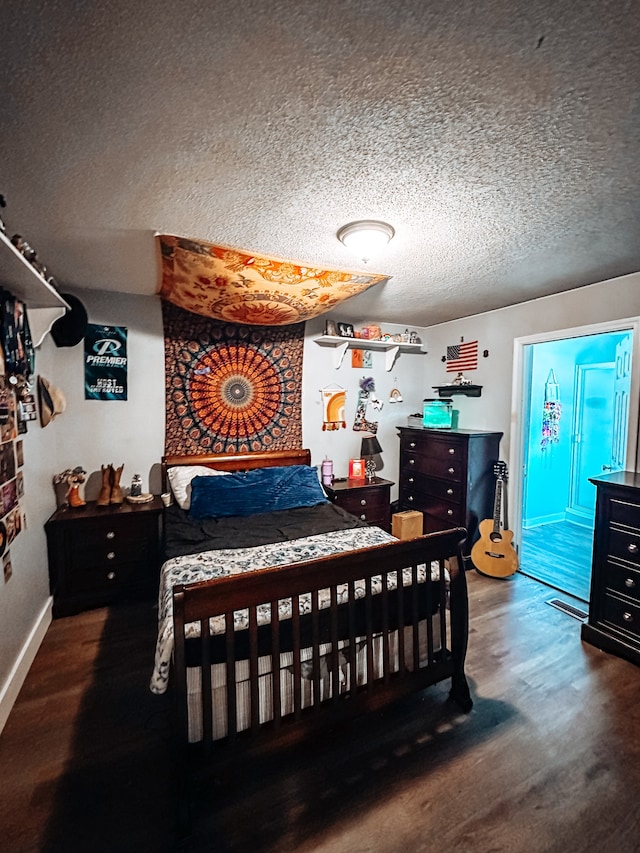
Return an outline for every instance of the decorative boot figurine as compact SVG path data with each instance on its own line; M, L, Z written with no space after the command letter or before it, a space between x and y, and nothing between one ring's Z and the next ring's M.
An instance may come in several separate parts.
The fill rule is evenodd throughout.
M101 466L102 480L102 486L97 501L98 506L108 506L111 498L112 484L114 473L113 465Z
M68 502L70 507L81 507L86 506L86 502L80 497L80 485L85 482L85 475L86 473L81 466L77 466L71 473L68 478L69 489L67 495Z
M124 462L120 467L113 469L112 467L113 475L111 484L110 503L113 504L122 504L124 499L123 491L120 484L120 480L124 466Z

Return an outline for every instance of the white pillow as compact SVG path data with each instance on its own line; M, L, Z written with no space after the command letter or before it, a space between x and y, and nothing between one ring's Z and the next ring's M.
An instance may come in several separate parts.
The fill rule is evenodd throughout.
M172 466L168 468L167 475L176 501L181 508L187 510L190 508L191 496L191 482L194 477L199 476L218 476L230 473L204 466L192 465L194 466Z

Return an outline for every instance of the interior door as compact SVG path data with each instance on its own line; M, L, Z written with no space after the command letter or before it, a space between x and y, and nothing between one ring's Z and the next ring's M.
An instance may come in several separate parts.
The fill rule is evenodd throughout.
M616 372L615 362L576 365L576 402L572 440L571 482L569 496L569 510L576 521L583 518L585 523L591 524L595 511L595 489L589 481L589 477L597 476L603 472L613 470L612 452L614 444L614 388Z
M632 339L629 335L616 346L614 393L614 421L613 425L612 464L611 471L624 470L626 464L630 395L632 351Z

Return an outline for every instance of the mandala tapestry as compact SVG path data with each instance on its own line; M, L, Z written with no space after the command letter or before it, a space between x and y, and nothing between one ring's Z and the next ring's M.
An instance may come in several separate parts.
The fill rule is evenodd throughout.
M270 326L294 324L326 313L345 300L388 278L387 276L319 269L189 239L168 235L156 235L161 254L162 279L159 293L161 298L193 313L228 322Z
M229 453L297 448L301 446L301 385L304 335L304 323L282 327L255 327L217 322L180 309L162 301L165 343L166 429L165 454Z

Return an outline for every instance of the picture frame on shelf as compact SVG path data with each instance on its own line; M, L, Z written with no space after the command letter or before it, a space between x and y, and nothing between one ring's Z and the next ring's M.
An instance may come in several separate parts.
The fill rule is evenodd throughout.
M338 334L335 321L328 319L325 322L325 328L324 332L325 336L338 336Z
M352 324L342 322L338 322L337 327L338 335L341 337L350 338L354 338L355 336L354 328Z

